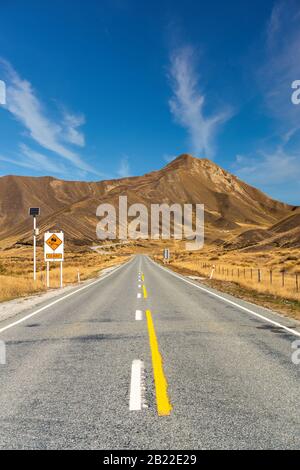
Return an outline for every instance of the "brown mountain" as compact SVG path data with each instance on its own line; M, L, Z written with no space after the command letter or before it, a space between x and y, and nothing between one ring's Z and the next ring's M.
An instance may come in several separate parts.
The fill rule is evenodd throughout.
M41 207L41 215L38 220L41 232L54 228L63 230L70 244L89 245L93 242L97 242L95 229L97 224L96 209L100 203L108 202L117 206L119 195L127 195L129 205L139 201L149 207L151 203L203 203L205 207L205 219L207 240L224 240L256 228L277 233L281 224L288 226L298 220L297 208L272 199L260 191L248 185L209 160L194 158L188 155L181 155L162 169L142 176L96 182L65 181L49 177L35 177L5 176L0 178L0 237L3 247L19 243L30 243L32 234L32 221L28 214L28 207L33 206Z
M294 207L291 214L284 218L267 229L263 229L247 230L230 240L224 243L224 247L230 249L245 249L248 251L255 251L269 249L278 247L293 248L300 248L300 209Z

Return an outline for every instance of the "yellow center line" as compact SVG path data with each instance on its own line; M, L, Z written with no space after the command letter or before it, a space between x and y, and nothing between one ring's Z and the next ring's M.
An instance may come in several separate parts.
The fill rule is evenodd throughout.
M143 294L144 298L147 298L148 296L147 290L145 285L141 286L143 287Z
M143 273L142 275L142 281L144 281L145 280L144 275Z
M146 314L149 337L149 340L152 358L152 363L154 378L156 394L156 398L157 410L159 416L165 416L170 415L171 409L172 411L172 406L169 400L168 391L168 384L164 372L163 367L163 363L159 348L152 317L150 310L146 310Z

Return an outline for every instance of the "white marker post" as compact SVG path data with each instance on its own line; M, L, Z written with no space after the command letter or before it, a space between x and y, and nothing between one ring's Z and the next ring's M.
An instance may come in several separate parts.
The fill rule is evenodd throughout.
M164 263L168 263L170 258L170 251L167 247L165 250L164 248L163 255L163 259L164 257L163 261Z
M44 253L45 261L47 265L47 289L50 285L50 262L60 262L60 287L63 288L63 272L64 250L64 232L46 232L44 236Z
M33 278L35 282L36 280L36 239L39 234L39 230L38 230L36 221L36 217L40 215L40 208L34 207L33 207L29 209L29 215L33 217Z

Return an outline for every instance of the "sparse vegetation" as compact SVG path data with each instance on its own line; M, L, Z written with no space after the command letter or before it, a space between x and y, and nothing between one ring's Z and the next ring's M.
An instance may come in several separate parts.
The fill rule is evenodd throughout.
M173 251L170 263L170 267L182 273L204 277L203 281L216 288L253 302L296 317L300 318L300 249L288 250L282 249L251 253L239 250L231 251L218 250L211 246L201 251L190 254L178 248ZM158 261L162 261L162 252L153 255ZM209 279L214 265L213 279Z
M241 250L233 250L227 251L219 247L208 245L202 250L195 252L186 252L184 248L184 242L140 240L121 248L119 247L107 253L99 254L87 249L66 253L66 260L64 264L64 285L77 283L78 269L82 281L97 276L100 270L125 261L131 254L149 252L157 261L162 261L163 248L168 247L171 253L170 267L182 273L201 276L204 282L220 290L300 319L300 270L299 249L281 249L258 252L248 252ZM32 279L32 247L23 247L0 252L0 301L46 291L46 275L42 249L38 248L38 259L37 268L38 276L36 284ZM51 264L51 288L59 288L59 266ZM215 266L213 280L208 280L213 266ZM297 289L296 278L299 284Z
M42 257L42 250L38 249L37 278L35 283L32 278L32 271L31 248L18 249L0 252L0 301L3 301L46 291L46 277L45 264ZM66 253L66 259L64 263L64 285L73 284L78 282L78 271L79 269L81 281L96 277L102 269L124 262L127 258L127 255L115 254L100 255L90 251L78 253ZM60 271L58 265L52 263L50 270L50 288L58 288L60 284Z

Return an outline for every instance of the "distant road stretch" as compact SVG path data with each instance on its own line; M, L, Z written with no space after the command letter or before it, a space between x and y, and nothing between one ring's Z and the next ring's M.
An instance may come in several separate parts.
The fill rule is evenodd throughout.
M0 449L165 449L300 448L300 389L299 385L300 367L292 362L292 343L300 338L299 324L261 308L199 285L156 264L145 256L137 256L105 277L38 306L0 324L0 340L6 343L7 364L0 367Z

